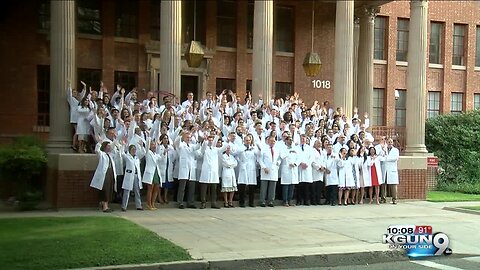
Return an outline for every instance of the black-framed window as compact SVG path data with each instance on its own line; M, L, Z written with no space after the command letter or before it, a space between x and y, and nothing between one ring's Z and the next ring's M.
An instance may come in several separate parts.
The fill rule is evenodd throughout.
M101 5L102 1L94 0L76 0L77 8L77 30L79 33L92 34L102 34L101 9Z
M385 50L386 40L386 25L387 17L378 16L375 18L374 27L374 59L381 60L385 60L386 58Z
M276 6L276 14L275 27L276 25L275 37L276 51L285 52L294 52L294 26L295 22L294 21L295 15L294 8L290 6Z
M476 55L475 66L480 67L480 26L477 26L476 29Z
M38 65L37 68L37 126L49 126L49 114L50 110L49 106L50 102L50 94L49 96L50 90L50 66L44 65Z
M399 89L395 92L399 94L397 96L396 94L395 111L395 125L398 126L402 126L402 127L406 126L406 90L401 90Z
M454 24L453 43L452 64L453 65L459 65L464 66L465 64L464 60L465 48L465 35L466 25L458 24Z
M277 99L281 98L286 99L287 94L289 96L291 96L293 93L293 84L290 82L275 82L275 98Z
M160 24L161 4L161 0L151 0L150 13L150 28L151 40L155 40L159 41L160 39Z
M217 46L236 48L236 37L237 31L236 26L236 22L237 2L232 0L217 0Z
M235 79L223 78L216 78L216 95L220 95L224 89L228 90L232 90L234 93L236 90L236 81Z
M182 4L182 39L184 43L189 43L194 40L194 28L195 30L195 40L200 42L205 46L206 36L206 16L205 18L206 10L206 1L183 1ZM194 18L195 16L196 26L194 23Z
M136 72L116 71L115 72L115 90L117 85L119 85L123 88L128 92L130 91L137 86L137 74Z
M451 92L451 113L462 113L464 109L463 106L463 100L464 94L462 93L457 93L453 92L452 94Z
M249 0L248 2L247 13L247 35L246 39L247 43L247 49L253 49L253 38L254 18L254 2Z
M115 36L119 37L134 38L138 38L138 22L137 18L138 10L138 2L129 0L115 0Z
M440 114L440 92L436 91L429 91L427 97L427 118L431 118L436 116Z
M397 22L397 43L396 60L399 61L407 61L408 47L409 24L409 20L405 19L399 18Z
M38 3L38 29L41 30L49 31L50 29L50 0L40 0Z
M383 126L384 124L384 99L385 89L381 88L374 88L373 95L373 104L372 125L375 126Z
M85 82L87 89L91 86L92 90L99 91L100 85L100 83L102 79L102 70L100 69L94 69L78 68L77 71L77 88L79 92L82 91L83 86L81 85L81 81Z
M429 58L429 63L437 64L441 64L442 63L441 58L442 47L443 33L443 23L437 22L431 22L430 37Z

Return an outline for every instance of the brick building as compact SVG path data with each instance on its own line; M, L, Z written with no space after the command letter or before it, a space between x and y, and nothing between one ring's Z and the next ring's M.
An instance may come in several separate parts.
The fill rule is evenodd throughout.
M242 96L248 91L268 97L282 97L297 91L308 102L329 100L349 113L357 104L361 112L369 112L375 129L397 131L406 129L406 155L399 159L399 198L425 198L427 166L426 149L424 143L424 120L426 116L470 110L480 107L480 3L476 1L313 1L262 0L253 1L210 0L206 1L113 0L17 1L9 0L0 2L0 50L2 54L0 82L3 88L2 103L0 110L0 141L7 141L14 136L33 134L49 140L49 181L47 185L48 200L57 207L94 205L95 199L88 185L96 165L95 155L68 154L70 140L65 88L70 79L78 89L80 79L97 90L101 79L111 92L117 83L129 90L135 86L139 89L169 91L183 99L187 91L192 91L201 98L209 91L233 90ZM199 68L190 68L182 55L188 43L194 39L205 45L205 55ZM307 77L302 66L306 54L311 50L321 57L322 65L320 73L314 77Z

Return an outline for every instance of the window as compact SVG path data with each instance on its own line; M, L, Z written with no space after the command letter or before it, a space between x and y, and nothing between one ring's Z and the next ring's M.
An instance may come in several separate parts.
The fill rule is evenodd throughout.
M115 71L115 88L116 90L116 85L120 85L123 88L128 92L132 90L132 89L136 87L137 73L133 72Z
M397 22L397 43L396 60L399 61L407 61L408 46L409 24L409 20L407 19L401 19L399 18Z
M115 36L120 37L133 38L137 38L137 1L123 0L116 0L115 3L115 14L116 18L115 23Z
M236 48L236 1L230 0L217 0L217 46L229 47Z
M430 40L429 59L429 63L436 64L441 64L441 49L442 45L443 29L443 24L438 22L431 22Z
M101 13L101 1L93 0L80 0L76 1L77 5L77 27L79 33L94 34L102 34Z
M375 19L374 26L374 59L381 60L385 60L386 58L385 53L386 25L386 17L377 16Z
M42 0L39 2L38 17L38 29L41 30L49 31L50 29L50 1L48 0Z
M477 26L476 29L476 57L475 66L480 67L480 26Z
M395 125L398 126L406 126L406 90L395 90L398 94L398 96L396 96L395 111Z
M440 92L436 92L430 91L428 93L427 100L428 98L427 107L427 118L431 118L436 116L439 115L440 111Z
M384 124L384 94L385 90L382 88L374 88L373 95L373 105L372 124L374 126L383 126Z
M293 43L294 45L294 11L292 7L284 6L276 6L276 18L280 18L275 20L276 27L275 36L276 51L287 52L293 52L294 48Z
M205 18L206 10L206 1L195 1L182 1L182 10L183 14L182 19L182 37L184 43L189 43L194 40L198 41L205 45L206 35L206 16ZM195 16L196 26L194 23L194 18ZM194 38L194 29L196 33Z
M50 94L49 96L50 90L50 67L46 66L39 65L37 68L37 125L42 126L49 126L49 110L50 112L49 104L50 98L49 100Z
M234 93L236 89L235 84L235 79L219 78L217 78L216 81L216 95L220 95L221 94L223 90L232 90Z
M286 99L287 94L289 96L291 96L293 94L293 90L292 83L288 82L276 82L275 85L275 98L277 99L281 98Z
M452 93L451 96L451 113L459 113L463 112L463 93Z
M480 94L474 94L474 110L479 110L480 108Z
M461 66L465 65L464 60L464 47L465 29L465 25L454 24L453 44L452 65L461 65Z
M248 3L247 20L247 49L253 49L253 38L254 18L254 3L253 1L249 1Z
M246 80L246 90L247 94L248 92L252 93L252 80Z
M83 87L80 82L81 81L85 82L87 89L92 86L92 90L98 91L100 87L100 82L102 79L102 71L99 69L85 69L79 68L77 71L77 79L78 77L77 89L81 92ZM113 90L116 91L116 89Z
M160 40L160 18L161 10L160 12L161 6L161 1L159 0L151 0L150 17L150 21L151 23L150 28L151 40Z

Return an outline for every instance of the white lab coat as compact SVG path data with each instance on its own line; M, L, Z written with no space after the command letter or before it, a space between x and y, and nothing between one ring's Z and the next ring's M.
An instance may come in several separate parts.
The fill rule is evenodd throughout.
M157 152L160 157L159 161L159 165L160 173L159 171L160 178L164 180L164 184L166 182L173 182L173 173L175 160L177 155L175 150L174 149L171 145L165 146L160 144L157 148ZM168 152L169 153L165 154L165 149L168 148ZM167 161L167 155L168 157L168 164Z
M383 161L383 157L379 156L376 157L375 162L370 155L369 157L368 155L367 161L367 165L369 168L369 176L371 179L371 170L373 165L375 164L375 167L377 175L379 185L383 184L383 180L381 168L381 161ZM370 178L370 183L372 183L372 181Z
M113 161L112 157L108 154L102 151L97 151L97 153L99 157L99 161L90 185L90 186L99 190L103 190L103 187L107 171L108 171L109 165L110 164L111 164L113 172L115 184L114 188L116 192L116 175L115 164Z
M321 151L319 151L316 149L314 149L313 152L312 173L312 177L314 182L319 181L324 181L324 171L320 171L320 168L325 168L326 166L326 158L325 154Z
M237 186L235 175L235 168L238 164L236 159L231 155L223 154L222 157L222 188L229 188L233 187L236 188Z
M257 172L256 161L259 151L256 146L252 145L248 150L245 146L238 148L238 155L237 155L239 163L238 166L238 184L257 185Z
M90 123L88 119L89 116L91 111L90 108L86 107L78 106L77 109L78 118L77 121L77 127L76 134L81 135L90 135L91 133L91 127Z
M279 166L281 162L280 157L280 152L278 148L276 147L273 148L274 154L272 159L271 149L269 145L265 145L262 149L259 154L258 161L261 168L261 173L260 180L278 181L278 174ZM269 168L269 174L265 173L265 168Z
M370 187L372 186L371 179L371 173L370 168L368 165L368 156L366 160L363 156L361 157L359 157L359 158L361 165L362 170L361 173L362 176L360 177L363 177L364 187Z
M284 146L280 156L282 160L280 169L281 173L281 184L284 185L299 184L299 171L298 167L299 163L299 149L296 147L292 147Z
M384 162L385 168L385 172L386 180L387 184L399 184L398 169L397 162L399 158L399 151L396 147L392 147L392 149L387 151Z
M224 151L224 147L220 148L216 147L217 142L219 137L215 137L214 141L213 141L211 146L208 146L208 141L204 141L202 147L203 158L203 162L201 166L201 172L199 182L203 183L212 184L218 184L220 175L219 174L219 168L218 163L220 154Z
M125 171L124 178L122 186L122 189L127 190L133 190L133 187L135 180L139 180L137 182L140 190L141 188L142 190L141 178L140 161L138 157L137 156L133 156L129 153L123 155L125 163Z
M197 163L195 153L199 148L200 144L192 144L186 145L188 144L183 141L179 142L177 151L179 159L178 166L178 179L185 179L193 181L196 181L196 171Z
M161 177L160 172L161 172L160 167L160 155L155 152L154 152L149 149L146 154L145 157L145 170L144 170L142 182L148 184L152 184L154 176L156 170L159 175L160 179L160 185L166 181Z
M316 151L310 146L305 144L304 147L303 152L300 144L297 148L298 150L298 161L299 167L298 165L299 175L299 182L302 183L302 182L309 183L313 183L313 179L312 164L314 160L314 155L313 151ZM307 166L304 170L300 165L302 162L308 165Z
M336 185L340 184L339 183L337 168L337 166L340 162L339 156L333 153L329 156L327 154L326 161L326 168L331 172L328 174L326 174L325 186Z

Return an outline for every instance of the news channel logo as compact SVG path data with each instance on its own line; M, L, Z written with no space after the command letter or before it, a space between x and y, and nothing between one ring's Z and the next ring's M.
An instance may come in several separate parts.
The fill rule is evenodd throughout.
M432 226L426 225L392 225L387 228L387 233L383 235L382 240L383 244L388 244L390 249L401 249L407 251L407 256L414 258L434 256L447 255L452 254L452 250L450 247L450 241L448 236L442 232L433 233Z

